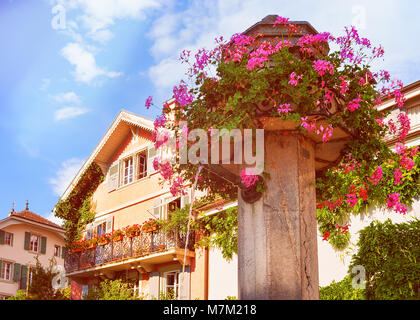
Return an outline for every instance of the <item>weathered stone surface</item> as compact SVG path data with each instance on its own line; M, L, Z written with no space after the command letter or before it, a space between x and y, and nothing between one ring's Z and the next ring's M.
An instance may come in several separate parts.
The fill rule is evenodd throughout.
M315 186L315 167L314 142L297 134L282 135L281 131L265 131L265 153L266 171L270 174L270 178L266 179L267 189L262 199L253 204L244 203L239 194L238 215L239 238L238 247L239 285L239 299L318 299L318 272Z

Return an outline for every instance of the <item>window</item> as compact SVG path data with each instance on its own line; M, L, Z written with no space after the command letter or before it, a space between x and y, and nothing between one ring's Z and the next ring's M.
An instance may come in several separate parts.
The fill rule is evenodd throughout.
M171 197L156 199L153 203L153 214L156 218L163 219L167 219L171 212L173 212L189 204L189 192L187 192L187 194L181 197L179 197L175 198Z
M2 263L1 272L1 276L0 278L4 280L9 280L9 282L12 278L12 267L13 263L12 262L4 261L3 259Z
M167 295L171 295L171 297L176 299L179 298L179 274L178 270L173 272L168 272L164 274L164 282L165 282L164 286L165 294Z
M61 250L60 246L56 245L54 247L54 256L59 257L60 257L60 248Z
M13 234L11 233L5 232L5 244L11 246L13 246Z
M32 234L31 233L30 240L30 248L28 248L32 251L37 252L39 251L40 243L40 237L36 235Z
M133 157L132 157L125 159L123 162L123 185L125 185L133 182L133 176L134 170Z
M0 295L0 300L8 300L6 299L10 298L10 296L2 295Z
M95 229L95 232L96 236L100 236L106 233L106 222L101 222L103 223L98 224Z
M138 163L137 172L137 179L141 179L146 177L147 175L147 150L145 150L137 154L137 165Z

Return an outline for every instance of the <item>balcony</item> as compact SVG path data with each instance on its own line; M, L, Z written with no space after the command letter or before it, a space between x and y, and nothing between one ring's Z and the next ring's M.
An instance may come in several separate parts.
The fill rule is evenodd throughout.
M75 274L80 275L101 269L107 268L115 270L126 268L126 264L132 264L136 262L144 262L140 265L145 266L146 272L154 264L162 263L176 260L181 261L181 254L183 258L186 241L186 233L180 232L166 232L159 230L149 232L140 232L140 235L132 237L125 236L121 241L110 241L108 244L85 250L81 252L69 252L65 260L65 269L68 276ZM188 244L188 259L193 255L195 234L190 232Z

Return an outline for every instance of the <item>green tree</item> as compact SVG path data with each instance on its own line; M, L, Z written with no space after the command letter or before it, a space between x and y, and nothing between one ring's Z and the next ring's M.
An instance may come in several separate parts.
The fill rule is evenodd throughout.
M352 286L352 277L348 274L344 279L338 282L332 281L328 286L320 287L319 295L321 300L364 300L365 298L363 289L354 289Z
M359 250L352 258L349 271L356 265L360 265L365 268L366 276L366 285L365 294L367 299L378 300L397 300L420 299L420 245L420 219L415 219L405 223L393 224L389 219L383 223L376 221L372 222L369 226L360 231L360 237L358 243Z
M99 285L88 289L88 294L83 297L83 299L88 300L140 300L134 294L133 287L131 283L124 282L120 279L115 280L105 280L99 283Z

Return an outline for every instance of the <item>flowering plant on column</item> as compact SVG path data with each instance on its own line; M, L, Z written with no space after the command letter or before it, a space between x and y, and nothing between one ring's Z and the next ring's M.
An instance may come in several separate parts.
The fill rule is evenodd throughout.
M156 147L163 147L169 139L159 139L159 131L163 128L179 134L175 136L177 148L191 130L198 128L206 130L210 137L216 129L248 128L252 129L261 128L261 106L268 106L264 112L272 118L295 123L294 128L305 135L318 135L322 143L329 143L336 130L342 130L351 138L341 152L342 156L329 166L317 172L317 214L320 232L335 248L342 249L349 243L348 223L351 215L361 213L363 208L372 204L391 208L403 214L419 190L418 185L409 183L419 179L417 150L404 147L404 143L410 127L409 119L403 109L405 100L402 81L392 78L386 70L371 71L371 64L384 56L383 46L373 46L369 40L360 36L355 27L345 28L344 35L336 37L327 32L316 34L304 34L300 26L286 18L278 17L271 27L280 29L281 37L271 41L263 34L249 35L236 33L227 42L221 37L216 39L216 45L212 50L201 49L193 57L190 51L182 51L180 61L189 65L186 74L187 78L173 89L174 105L164 104L162 113L155 121L155 136ZM186 182L192 181L198 168L196 164L179 162L180 153L175 153L176 161L163 163L157 157L153 165L171 185L171 192L175 195L182 193ZM237 186L230 184L209 170L202 170L197 185L199 189L209 191L211 195L232 199L237 198ZM396 122L384 120L389 112L376 108L384 98L393 98L400 109ZM401 145L399 152L393 153L384 140L385 136L395 136ZM244 184L258 183L258 179L240 173ZM329 44L333 44L338 50L328 53ZM178 127L182 120L187 124L181 131ZM188 150L194 144L188 140L185 146Z

